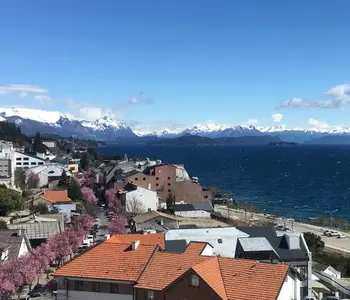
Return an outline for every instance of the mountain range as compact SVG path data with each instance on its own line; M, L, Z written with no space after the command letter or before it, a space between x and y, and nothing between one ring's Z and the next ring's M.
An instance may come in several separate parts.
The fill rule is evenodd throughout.
M284 126L261 127L240 125L235 126L217 125L212 124L198 125L179 130L160 129L153 132L145 132L132 130L129 126L122 122L113 120L107 116L93 121L80 120L72 117L72 116L55 111L48 111L25 108L0 108L0 121L7 121L15 124L21 128L22 132L28 135L33 135L38 131L44 134L55 134L64 137L69 137L73 135L82 139L89 139L105 141L115 141L121 139L136 140L143 136L143 139L166 138L175 138L187 135L192 135L213 138L225 138L249 136L277 136L283 141L302 143L328 144L335 142L338 144L344 143L346 144L350 143L350 128L345 127L329 130L314 130L299 128L288 128Z

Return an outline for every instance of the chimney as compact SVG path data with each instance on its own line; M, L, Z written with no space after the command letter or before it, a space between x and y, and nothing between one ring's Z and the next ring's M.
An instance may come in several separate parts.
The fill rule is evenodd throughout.
M140 241L138 240L136 240L132 242L132 250L136 250L138 247L140 243Z
M285 233L284 236L288 245L288 249L292 250L296 249L300 249L300 235L297 233L291 232L287 232L289 233Z
M20 237L22 236L22 230L20 227L17 231L17 236Z

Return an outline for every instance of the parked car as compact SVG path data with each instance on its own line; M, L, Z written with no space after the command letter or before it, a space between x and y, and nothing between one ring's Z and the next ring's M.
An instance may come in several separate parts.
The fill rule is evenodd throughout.
M316 300L316 298L312 296L306 296L302 299L305 300Z
M338 233L340 234L336 237L339 238L346 238L347 236L347 235L343 233Z
M322 299L325 300L340 300L338 297L334 296L326 296Z

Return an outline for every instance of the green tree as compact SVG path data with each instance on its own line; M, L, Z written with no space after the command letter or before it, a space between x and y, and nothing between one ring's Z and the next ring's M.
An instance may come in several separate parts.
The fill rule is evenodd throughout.
M63 170L60 178L58 184L59 187L67 187L68 185L69 178L68 177L65 171Z
M81 169L85 170L88 169L89 165L89 161L87 153L83 153L82 157L80 161L80 163Z
M33 147L33 152L38 153L45 153L47 149L48 148L44 145L42 143L41 137L39 132L37 132L34 138Z
M21 168L16 168L14 173L14 177L15 185L20 188L23 189L25 188L25 184L26 176L24 170Z
M171 194L169 194L166 200L167 210L169 213L174 214L175 212L175 197Z
M0 216L5 216L10 212L17 209L20 209L21 206L23 201L22 200L22 196L17 192L13 190L9 189L0 188Z
M49 212L47 205L43 203L38 203L40 204L34 205L33 210L35 213L44 214L48 214Z
M67 188L68 190L68 197L74 201L76 201L82 199L81 189L79 185L75 179L71 178L69 181Z
M308 246L310 251L315 255L323 251L325 245L320 236L310 232L305 232L304 235L305 240Z

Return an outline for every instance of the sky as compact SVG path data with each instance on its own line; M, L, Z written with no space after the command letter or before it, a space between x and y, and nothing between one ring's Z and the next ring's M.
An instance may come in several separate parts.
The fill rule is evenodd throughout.
M350 58L350 0L291 1L269 0L175 0L103 0L62 0L58 1L36 0L20 1L2 1L0 12L0 107L17 106L48 110L57 110L80 119L92 120L107 115L116 120L122 120L136 129L175 128L208 123L235 125L240 124L263 126L281 125L306 128L331 128L337 126L350 126Z

